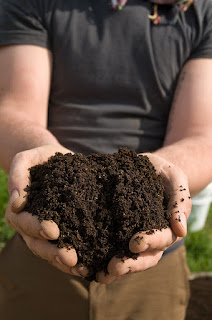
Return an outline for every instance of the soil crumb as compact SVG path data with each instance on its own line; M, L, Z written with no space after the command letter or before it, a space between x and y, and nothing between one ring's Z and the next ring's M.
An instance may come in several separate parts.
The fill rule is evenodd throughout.
M78 256L78 262L84 264L89 271L88 281L93 281L97 272L103 270L107 273L107 264L114 255L121 258L125 256L136 259L137 255L129 251L129 240L136 233L140 231L147 231L151 234L155 229L160 230L169 226L169 216L164 198L164 190L161 177L157 175L155 170L147 156L137 156L134 150L126 148L120 148L118 152L113 154L93 154L86 156L79 153L72 155L71 153L65 154L57 153L44 163L30 168L31 185L26 187L28 194L28 200L25 210L38 216L39 220L54 220L60 228L60 235L58 239L51 242L60 247L74 247Z

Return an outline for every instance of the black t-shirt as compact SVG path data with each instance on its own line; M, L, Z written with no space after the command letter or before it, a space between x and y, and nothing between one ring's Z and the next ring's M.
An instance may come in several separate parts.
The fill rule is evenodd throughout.
M203 57L212 59L212 0L196 0L195 4L191 6L187 12L181 12L177 24L169 24L170 6L159 6L159 12L162 23L156 26L149 20L148 16L151 12L151 4L145 0L128 0L126 7L121 11L115 12L111 9L110 0L0 0L0 44L31 44L46 47L53 52L53 71L52 84L49 105L49 128L62 144L76 152L82 152L86 154L93 152L113 153L121 146L133 147L137 152L152 151L162 146L165 133L168 116L178 75L184 63L190 59Z
M136 152L152 151L162 146L166 130L167 122L173 96L180 70L188 60L196 58L212 58L212 0L198 0L185 12L180 12L178 21L175 25L170 23L171 6L158 6L162 22L158 25L154 25L147 16L151 13L152 6L148 0L128 0L127 4L123 10L115 12L111 9L109 0L0 0L0 45L15 44L32 44L48 48L52 52L53 60L53 69L52 82L49 103L49 117L48 128L63 145L75 152L89 153L94 152L112 153L117 151L119 147L124 146L134 148Z

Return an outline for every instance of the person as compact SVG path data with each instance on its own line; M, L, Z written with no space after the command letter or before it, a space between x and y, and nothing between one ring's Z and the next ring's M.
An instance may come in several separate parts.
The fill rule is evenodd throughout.
M21 319L56 319L61 318L103 320L167 319L180 320L184 319L189 296L188 277L183 239L186 234L187 222L191 207L190 196L194 196L212 180L211 84L212 64L212 1L138 0L119 1L71 0L0 0L0 150L0 164L9 175L8 186L10 197L5 217L8 224L17 232L0 254L0 314L2 320ZM124 259L124 263L115 257L108 263L108 274L101 272L97 274L97 282L87 282L84 278L87 273L86 267L77 263L77 253L73 250L59 249L47 240L58 238L59 230L56 224L50 221L40 222L24 210L27 199L24 189L29 182L28 168L45 161L56 152L80 152L86 154L96 152L113 153L123 146L132 148L139 154L146 154L163 179L168 206L171 215L169 228L158 231L151 235L141 232L142 240L139 244L134 240L137 234L132 237L129 244L130 251L139 253L138 260Z

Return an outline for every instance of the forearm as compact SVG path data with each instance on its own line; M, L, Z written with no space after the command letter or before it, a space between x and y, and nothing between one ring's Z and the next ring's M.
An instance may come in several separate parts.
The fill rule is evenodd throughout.
M10 164L13 157L19 152L30 149L45 145L59 145L59 143L55 137L44 127L35 123L32 119L27 119L23 113L18 112L14 113L1 111L0 114L1 123L0 128L0 166L8 173L10 168Z
M182 139L178 141L168 145L165 143L163 147L155 152L154 153L180 167L187 176L190 190L192 196L193 196L202 190L206 185L212 181L212 137L195 136Z

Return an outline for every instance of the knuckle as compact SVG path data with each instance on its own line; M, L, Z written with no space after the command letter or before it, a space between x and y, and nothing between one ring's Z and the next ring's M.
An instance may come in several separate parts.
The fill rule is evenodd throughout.
M26 151L21 151L23 152L18 152L13 158L11 164L12 166L16 164L16 163L22 161L20 162L25 161L26 161Z

